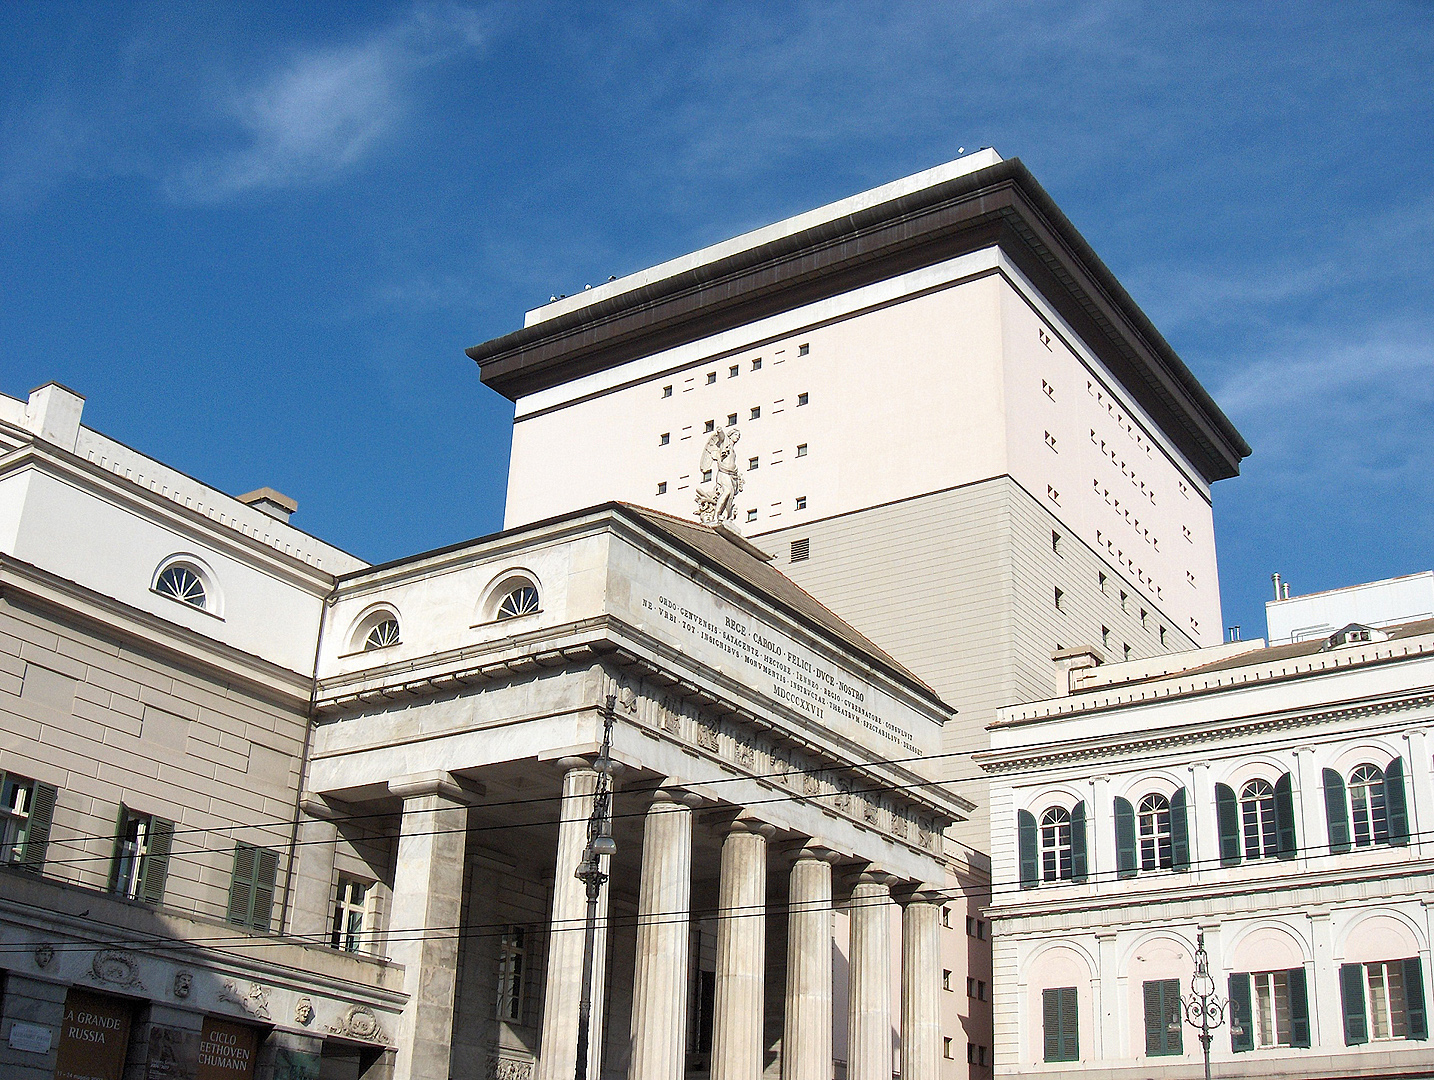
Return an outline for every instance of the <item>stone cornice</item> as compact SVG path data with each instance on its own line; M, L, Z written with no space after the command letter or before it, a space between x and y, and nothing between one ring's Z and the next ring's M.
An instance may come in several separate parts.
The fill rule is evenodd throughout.
M1285 731L1371 716L1386 715L1434 706L1434 691L1416 694L1400 694L1362 704L1319 710L1289 710L1151 733L1147 728L1133 735L1106 734L1039 746L983 751L971 756L987 773L1007 773L1090 760L1147 755L1167 751L1174 746L1189 746L1219 741L1233 741Z
M481 366L483 381L513 399L703 337L985 247L999 244L1210 481L1234 475L1250 448L1153 325L1020 161L1012 159L859 210L544 320L466 351Z
M309 706L313 679L232 647L6 555L0 554L0 596L11 598L26 606L34 606L65 621L80 620L102 632L129 642L140 651L158 653L183 667L204 669L223 683L233 683L267 700L305 713Z

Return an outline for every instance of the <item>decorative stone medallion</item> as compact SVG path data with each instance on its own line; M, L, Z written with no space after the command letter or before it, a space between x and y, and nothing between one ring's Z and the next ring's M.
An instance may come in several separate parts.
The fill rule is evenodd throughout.
M137 961L131 954L118 950L100 950L93 958L88 975L93 981L106 985L120 988L144 990L144 986L139 978Z
M173 997L180 999L185 999L189 997L192 991L193 975L187 971L177 971L174 977L173 988Z
M355 1004L348 1007L333 1024L328 1025L328 1032L371 1042L384 1042L385 1040L378 1018L369 1007Z
M294 1019L296 1024L307 1027L313 1020L315 1011L311 999L305 996L299 998L295 1006Z
M50 944L44 943L35 948L33 956L35 964L42 969L48 967L55 955L55 950Z

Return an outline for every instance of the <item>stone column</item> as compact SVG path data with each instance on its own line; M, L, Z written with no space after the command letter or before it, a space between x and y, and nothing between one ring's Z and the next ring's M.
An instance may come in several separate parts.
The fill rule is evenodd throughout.
M798 854L790 872L787 979L782 1054L782 1080L831 1080L833 1066L832 907L832 872L829 851L809 846Z
M646 815L640 879L631 1032L632 1055L628 1080L684 1080L688 983L692 842L691 811L678 792L658 790Z
M767 840L775 831L773 827L741 816L731 823L722 847L718 919L713 1044L711 1070L712 1080L760 1080L763 1060Z
M858 877L849 905L850 949L847 1080L888 1080L892 1077L890 922L890 877L886 874L866 872Z
M337 828L331 818L335 812L324 800L316 797L305 797L302 806L303 813L298 824L293 892L288 930L293 935L320 944L328 944L334 901L334 875Z
M941 1080L941 1020L940 1011L941 949L940 945L941 903L930 893L914 892L905 901L902 918L901 1016L901 1080Z
M599 776L586 759L566 757L558 763L567 770L563 778L558 840L538 1071L539 1080L571 1080L575 1073L586 916L586 887L575 875L586 851L588 823ZM599 897L597 931L594 943L594 970L587 1077L599 1080L605 998L608 899L611 883L605 884ZM600 866L607 873L609 860L604 856Z
M393 1080L448 1080L449 1074L467 821L467 795L448 773L436 773L390 781L389 790L403 799L403 813L395 870L388 950L393 960L405 967L404 990L408 996L394 1041L397 1048Z

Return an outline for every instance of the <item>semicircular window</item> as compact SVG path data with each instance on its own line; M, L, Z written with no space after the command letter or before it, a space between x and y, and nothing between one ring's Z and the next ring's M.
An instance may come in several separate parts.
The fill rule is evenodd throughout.
M501 621L533 613L539 611L539 596L536 588L526 585L515 589L508 593L499 605L496 618Z
M182 564L174 564L163 570L156 581L155 590L161 594L202 610L207 609L207 595L203 579L192 568Z
M400 627L397 620L390 617L377 622L367 633L363 647L364 652L385 648L400 643Z

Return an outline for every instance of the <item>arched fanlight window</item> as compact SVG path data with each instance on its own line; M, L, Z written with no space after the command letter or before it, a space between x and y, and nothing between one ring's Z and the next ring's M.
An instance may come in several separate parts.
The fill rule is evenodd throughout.
M209 596L203 579L196 568L186 564L177 562L166 567L157 577L154 587L156 592L201 610L209 610Z
M1141 799L1138 808L1138 819L1140 862L1141 871L1169 868L1173 865L1172 833L1170 803L1164 795L1150 794Z
M1257 779L1247 783L1240 793L1240 805L1245 857L1250 859L1278 855L1279 849L1274 786L1264 779Z
M496 618L501 621L533 613L539 611L539 595L537 589L530 585L522 585L508 592L498 606Z
M1357 766L1352 772L1349 779L1348 790L1355 845L1359 847L1388 842L1389 835L1384 772L1379 767L1368 763Z
M390 616L379 621L369 629L363 644L363 651L367 652L388 647L400 643L400 627L397 619Z
M1040 819L1040 837L1042 880L1049 882L1072 879L1072 833L1070 812L1062 807L1054 807L1047 810Z

